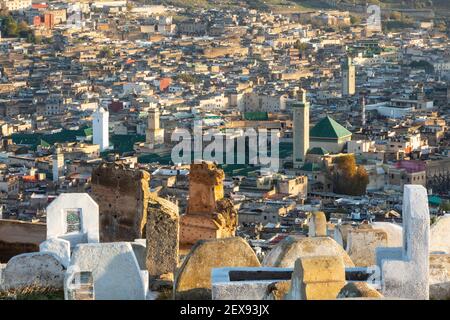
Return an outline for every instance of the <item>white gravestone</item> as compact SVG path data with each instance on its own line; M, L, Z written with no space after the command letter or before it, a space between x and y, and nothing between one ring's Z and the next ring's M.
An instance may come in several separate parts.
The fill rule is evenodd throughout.
M56 238L60 238L68 240L73 248L80 243L99 243L99 208L96 202L86 193L62 193L47 207L47 239Z
M145 300L148 292L148 272L141 270L130 242L115 242L113 243L85 244L78 245L73 252L65 281L65 292L67 293L70 288L68 287L77 275L74 273L89 272L92 274L96 300Z
M65 268L67 268L70 262L70 242L64 239L56 238L51 238L43 242L39 245L40 251L41 252L49 252L54 254L58 257Z
M63 289L64 274L65 272L63 265L55 254L48 252L34 252L32 253L26 253L15 256L9 260L2 273L2 290L9 290L29 288L46 288Z
M390 297L406 298L420 300L425 300L429 299L429 262L430 220L428 204L427 191L423 186L417 185L405 185L404 190L402 215L403 217L403 243L401 260L390 260L386 259L381 262L382 266L382 286L383 296Z

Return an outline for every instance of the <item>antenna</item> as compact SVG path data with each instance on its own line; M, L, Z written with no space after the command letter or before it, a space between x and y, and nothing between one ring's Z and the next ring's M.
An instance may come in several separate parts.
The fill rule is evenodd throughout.
M365 95L362 96L361 117L361 122L363 127L367 126L366 125L366 102Z

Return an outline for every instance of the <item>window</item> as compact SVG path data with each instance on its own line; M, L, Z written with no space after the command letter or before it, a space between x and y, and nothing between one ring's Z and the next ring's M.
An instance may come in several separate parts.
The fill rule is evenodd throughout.
M77 233L81 232L81 209L77 208L79 209L66 209L66 233Z

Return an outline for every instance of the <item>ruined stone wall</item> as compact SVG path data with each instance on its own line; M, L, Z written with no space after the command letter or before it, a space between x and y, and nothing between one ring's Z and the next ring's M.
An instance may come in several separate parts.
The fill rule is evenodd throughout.
M237 213L230 199L225 199L223 186L224 172L211 162L203 162L199 164L191 164L189 176L189 195L188 208L185 215L181 216L180 223L180 242L181 246L190 245L201 239L212 239L230 237L234 236L237 223Z
M42 223L34 223L11 220L0 220L0 263L5 263L12 257L19 254L39 251L39 244L46 240L46 225Z
M219 169L212 163L204 162L200 164L192 164L189 175L189 198L188 213L199 214L212 214L216 209L216 201L221 200L224 196L223 184L224 176L223 170Z
M157 277L166 274L173 273L178 265L179 251L179 216L178 207L173 203L162 198L156 197L151 197L149 201L148 210L148 217L146 231L147 235L146 239L147 247L146 266L151 277Z
M92 188L91 195L99 206L100 216L100 242L128 241L134 241L134 239L145 238L144 230L147 219L147 206L150 193L149 186L150 174L143 170L130 169L121 164L107 163L102 163L99 167L94 170L92 174Z

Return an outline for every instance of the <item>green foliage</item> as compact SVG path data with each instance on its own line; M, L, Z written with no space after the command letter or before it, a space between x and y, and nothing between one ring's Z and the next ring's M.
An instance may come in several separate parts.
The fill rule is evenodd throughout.
M430 219L430 226L434 224L437 220L437 217L436 216L432 216Z
M354 155L345 155L335 159L335 168L333 174L333 178L334 192L341 194L352 195L357 196L366 194L366 189L369 182L369 178L367 173L363 166L357 166L356 161Z
M355 15L351 15L350 18L351 24L354 25L361 24L362 20L361 17Z
M105 46L105 47L102 48L100 52L100 57L102 58L106 58L111 59L113 57L113 53L111 49L110 48Z
M32 33L28 33L27 38L26 36L27 42L36 44L40 44L44 41L42 41L42 37L40 36L36 36Z
M440 207L441 210L446 212L450 212L450 201L443 201Z
M7 37L15 37L28 38L31 32L26 22L24 21L17 22L11 15L7 15L3 17L2 22L0 29L2 36Z
M295 44L294 43L294 48L300 50L298 51L303 52L307 50L308 46L308 44L307 43L303 43L298 40L297 40Z
M198 81L197 77L193 74L189 73L183 73L176 76L176 80L180 80L189 83L197 83Z

